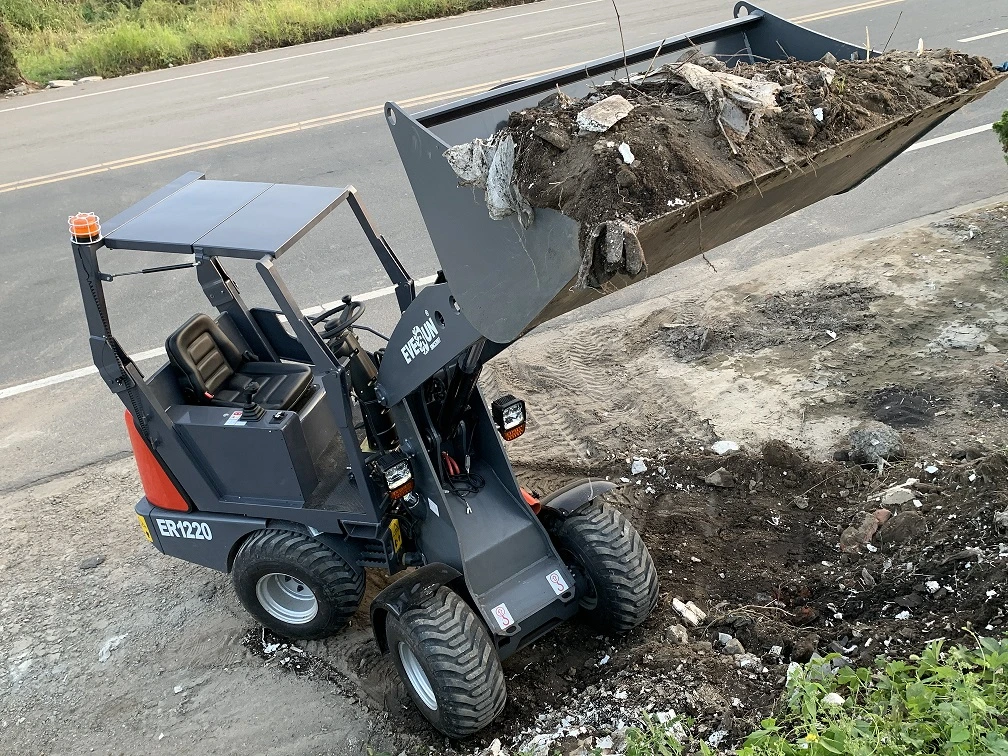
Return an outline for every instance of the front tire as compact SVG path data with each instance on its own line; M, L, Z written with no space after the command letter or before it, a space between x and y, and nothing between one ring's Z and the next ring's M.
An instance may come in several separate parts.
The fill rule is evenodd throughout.
M232 572L232 580L238 598L249 613L264 626L282 637L293 639L316 639L332 635L345 626L360 604L364 591L364 571L355 572L338 554L308 535L288 530L269 529L255 533L245 541L236 556Z
M436 592L411 606L400 616L388 615L386 629L388 646L398 672L412 700L433 726L450 738L461 739L472 735L490 724L503 709L506 701L506 690L503 670L489 634L476 613L450 588L441 585Z
M574 574L582 614L591 624L608 634L623 634L638 626L647 618L657 602L659 586L657 572L646 546L635 528L621 512L605 502L594 500L565 518L553 517L546 521L547 529L561 557Z

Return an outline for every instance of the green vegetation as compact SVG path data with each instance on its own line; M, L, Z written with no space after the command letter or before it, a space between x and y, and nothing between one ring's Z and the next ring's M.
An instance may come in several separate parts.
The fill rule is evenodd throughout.
M908 756L925 753L963 756L978 754L1008 756L1008 642L981 637L975 650L962 647L945 648L941 641L930 643L919 657L876 664L876 668L843 668L834 674L822 675L820 665L808 665L790 678L786 691L787 711L780 720L768 719L747 740L739 756L825 756L844 753L853 756Z
M1008 756L1008 639L977 638L977 649L958 646L946 649L943 641L930 642L921 655L902 661L878 660L872 668L845 667L833 672L829 664L836 654L796 668L789 676L778 717L764 720L761 728L749 736L737 756L916 756L920 754L941 754L945 756ZM694 721L681 719L662 723L643 713L640 724L627 730L625 756L673 756L723 753L695 735Z
M993 129L998 136L1005 154L1006 161L1008 161L1008 109L1002 114L1001 121L993 123Z
M531 0L0 0L0 22L6 22L21 70L28 78L41 82L56 78L76 78L89 75L115 76L217 57L298 44L362 31L382 24L427 19L495 6L520 4Z
M21 81L21 76L15 58L10 37L2 18L0 18L0 92L4 92L18 85Z

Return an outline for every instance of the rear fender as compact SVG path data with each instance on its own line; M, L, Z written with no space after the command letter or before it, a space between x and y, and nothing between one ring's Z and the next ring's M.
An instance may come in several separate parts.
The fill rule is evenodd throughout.
M432 563L423 566L401 578L380 592L371 603L370 612L373 631L380 650L384 654L389 652L386 630L386 623L389 613L399 618L409 606L430 596L441 586L447 585L460 594L467 603L471 603L461 573L457 570L443 563Z
M539 502L542 510L565 519L586 505L597 497L616 489L617 485L609 481L586 479L585 480L575 481L543 498Z

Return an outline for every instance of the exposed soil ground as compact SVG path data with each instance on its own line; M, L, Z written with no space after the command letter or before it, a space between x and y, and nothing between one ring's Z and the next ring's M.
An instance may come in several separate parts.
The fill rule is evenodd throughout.
M878 654L908 655L932 638L1003 632L1008 533L997 528L995 515L1008 509L1008 280L998 260L1008 246L1008 206L997 206L942 223L799 252L739 273L717 276L710 292L670 296L596 319L532 333L490 365L483 380L487 395L510 390L529 402L530 430L510 447L523 483L540 493L586 473L624 482L612 499L629 514L648 543L663 583L659 606L648 622L623 639L605 638L571 623L506 662L509 703L498 722L470 742L449 745L416 714L370 636L365 604L348 631L328 640L292 646L265 634L242 612L226 576L162 556L144 541L130 514L140 489L131 459L90 468L0 497L0 652L7 672L0 686L0 753L364 754L369 747L389 753L473 753L498 736L512 753L537 745L572 753L634 721L642 710L688 716L724 752L776 705L788 662L835 651L855 663ZM924 525L901 540L887 527L856 553L839 552L841 531L877 508L887 487L916 478L912 500L891 507ZM879 418L900 429L907 458L877 470L833 459L856 425ZM709 616L682 645L669 629L682 621L671 605L674 597L696 602ZM749 656L726 655L717 641L720 632L740 640ZM702 478L722 466L734 481L728 489L708 485ZM735 440L742 450L721 457L709 450L717 439ZM387 579L371 575L366 599L381 589ZM648 469L631 475L635 457Z

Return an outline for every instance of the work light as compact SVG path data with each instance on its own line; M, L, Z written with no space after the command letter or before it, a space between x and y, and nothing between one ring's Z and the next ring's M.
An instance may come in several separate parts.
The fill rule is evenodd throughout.
M387 486L391 498L395 500L403 498L413 490L414 484L413 475L409 457L399 449L381 456L377 462L378 468L382 475Z
M515 439L524 433L526 424L525 405L524 401L516 398L512 395L508 394L499 398L492 403L491 408L494 421L501 435L507 442Z

